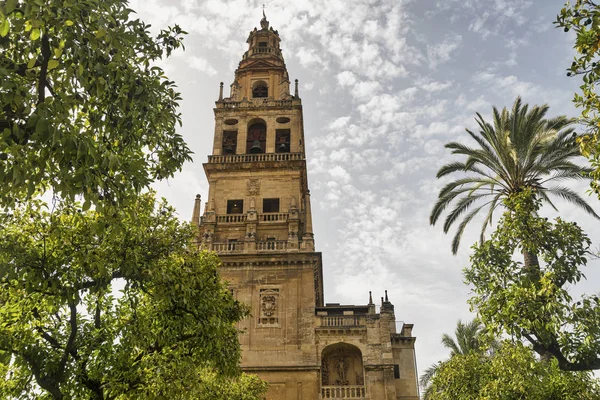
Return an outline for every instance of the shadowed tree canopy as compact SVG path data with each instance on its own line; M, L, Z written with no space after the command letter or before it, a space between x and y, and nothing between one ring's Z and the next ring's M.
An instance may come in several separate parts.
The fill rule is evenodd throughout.
M157 37L152 37L146 24L139 20L124 0L54 0L36 1L8 0L0 3L0 187L0 206L13 206L15 200L29 198L39 191L50 189L62 197L83 196L85 210L92 204L100 207L107 202L121 202L125 197L146 187L155 180L173 176L190 157L190 152L176 128L182 121L176 109L180 98L174 85L154 63L181 46L181 35L185 33L177 26L160 31Z
M445 234L462 217L452 242L452 252L456 255L462 234L469 223L481 210L486 212L481 231L482 241L485 229L491 225L494 210L503 204L502 200L527 188L535 190L537 196L555 209L551 196L563 199L581 208L592 216L599 218L593 209L574 191L562 185L563 181L585 179L590 170L574 163L574 159L580 155L575 133L571 126L573 121L563 116L547 119L548 105L530 107L517 98L511 110L493 108L493 122L488 124L478 112L476 120L480 130L476 133L466 129L471 139L475 141L475 147L459 142L452 142L445 145L454 154L464 157L464 161L456 161L442 166L437 174L438 179L454 173L465 175L445 185L438 194L438 199L431 212L430 223L434 226L448 207L452 206L446 216L443 226Z
M164 203L156 205L152 193L141 196L124 207L105 206L103 212L83 211L77 203L61 202L49 208L37 200L16 208L13 215L4 215L0 220L0 349L5 360L0 366L0 398L103 399L229 399L250 400L259 399L266 386L258 378L239 374L240 349L235 325L249 310L234 299L217 275L218 258L212 253L189 251L188 246L195 234L194 228L175 219L173 209ZM6 354L10 354L10 362L6 364Z

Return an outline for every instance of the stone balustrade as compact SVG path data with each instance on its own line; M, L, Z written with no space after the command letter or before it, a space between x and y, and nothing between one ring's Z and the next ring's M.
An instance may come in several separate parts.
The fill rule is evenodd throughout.
M247 250L249 243L241 242L212 242L210 246L209 250L222 254L242 253L246 251L252 252L252 250ZM260 241L255 243L255 252L284 252L288 250L288 242L284 240L271 240L267 241Z
M274 240L270 241L260 241L256 243L256 252L282 251L287 250L287 246L288 242L284 240Z
M242 253L244 249L244 243L242 242L226 242L222 243L212 243L212 247L211 250L216 252L219 253Z
M263 214L258 214L258 221L261 222L286 222L288 218L288 213L261 213Z
M321 327L329 327L333 328L340 327L358 327L365 326L365 317L360 315L346 315L342 316L321 316Z
M364 386L321 386L321 399L341 399L339 398L347 399L366 400L366 391Z
M278 56L282 53L281 52L280 49L273 47L254 47L246 52L243 56L243 59L247 59L248 57L253 55L256 54L274 54Z
M249 100L235 101L225 100L227 101L220 101L216 102L216 109L237 109L250 108L265 107L269 107L292 108L294 100L276 100L268 98L254 98ZM300 104L298 100L296 104Z
M265 153L261 154L252 154L218 155L208 155L208 164L221 163L234 163L257 162L284 161L299 161L304 159L303 153Z
M247 214L229 214L225 215L219 215L215 218L217 218L217 223L221 224L224 223L245 223L247 218Z

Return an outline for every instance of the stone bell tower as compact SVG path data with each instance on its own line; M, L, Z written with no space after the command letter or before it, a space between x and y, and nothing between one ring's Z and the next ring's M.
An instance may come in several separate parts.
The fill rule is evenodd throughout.
M296 81L291 95L289 77L280 46L280 36L269 24L264 13L259 28L251 31L247 40L248 46L236 71L229 97L223 97L223 83L214 109L215 123L213 150L203 165L209 184L208 200L202 215L199 195L194 206L193 223L198 226L197 246L217 252L222 260L221 277L227 282L236 299L250 306L252 316L239 324L243 371L258 374L269 383L268 400L305 400L337 398L368 399L417 399L414 359L414 339L411 335L412 325L404 324L400 334L396 333L394 311L386 296L379 314L372 302L364 306L324 305L321 253L315 251L305 154L302 106Z

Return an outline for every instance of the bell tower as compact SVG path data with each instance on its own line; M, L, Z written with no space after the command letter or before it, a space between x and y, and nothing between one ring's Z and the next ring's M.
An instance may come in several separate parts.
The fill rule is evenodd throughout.
M236 298L252 308L252 316L239 324L242 349L242 366L245 372L254 372L270 383L269 399L316 398L319 389L318 378L320 366L315 345L315 308L323 305L321 253L315 252L305 157L302 106L296 83L294 94L290 94L290 81L280 45L279 33L272 28L263 13L260 28L252 30L247 38L248 47L235 73L229 97L223 97L223 83L214 109L215 123L213 152L203 166L209 183L209 191L204 213L200 217L200 198L195 199L194 223L198 225L198 246L218 253L223 263L220 274L228 283Z
M222 261L220 275L227 282L235 298L251 307L251 317L239 323L243 371L258 375L269 383L268 400L301 400L348 398L359 400L418 400L412 324L404 324L397 333L394 307L385 294L378 313L370 295L366 305L323 304L322 254L315 251L312 224L310 193L308 187L302 107L296 79L293 94L277 31L272 28L264 13L259 27L250 32L247 40L248 48L236 70L229 97L224 97L222 82L214 110L215 126L212 153L203 165L209 184L208 198L202 216L200 195L196 197L192 221L197 227L197 247L217 252Z

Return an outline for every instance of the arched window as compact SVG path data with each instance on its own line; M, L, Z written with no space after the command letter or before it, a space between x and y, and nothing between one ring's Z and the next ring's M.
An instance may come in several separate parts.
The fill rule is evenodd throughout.
M247 140L246 153L256 154L259 153L265 153L266 147L266 127L265 123L260 120L258 120L262 122L257 122L251 123L248 129Z
M259 81L254 84L252 91L253 98L264 98L268 97L268 88L267 84L263 81Z
M226 155L231 154L235 154L237 146L237 131L223 131L222 148L222 154Z

